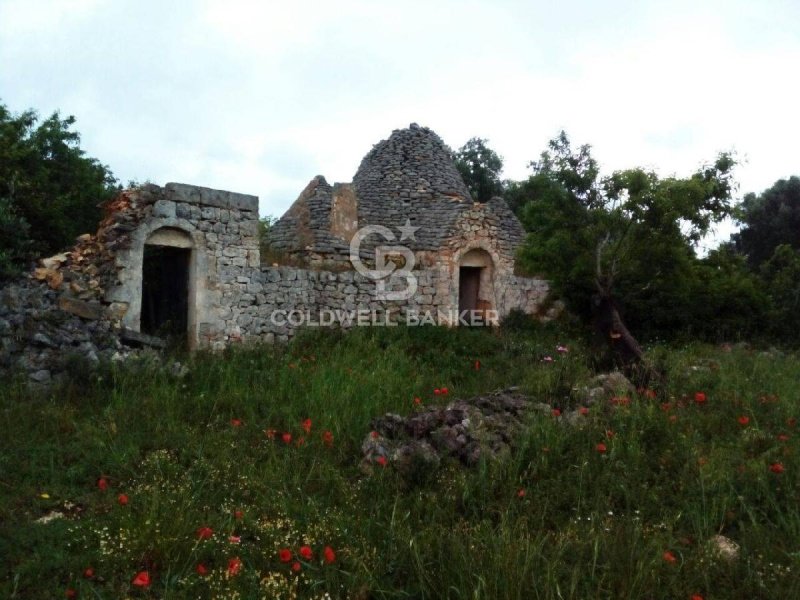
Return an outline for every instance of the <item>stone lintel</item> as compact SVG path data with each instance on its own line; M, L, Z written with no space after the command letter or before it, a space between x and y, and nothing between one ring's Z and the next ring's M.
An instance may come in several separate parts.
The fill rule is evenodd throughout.
M165 185L166 199L177 202L190 203L228 209L233 209L258 212L258 196L250 195L186 184L170 182Z

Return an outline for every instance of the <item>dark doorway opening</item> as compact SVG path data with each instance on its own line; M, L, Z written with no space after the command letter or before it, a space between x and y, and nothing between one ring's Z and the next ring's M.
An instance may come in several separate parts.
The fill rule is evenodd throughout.
M142 333L170 338L179 343L186 343L188 330L189 286L189 274L191 249L165 246L145 245L144 250L142 274L142 297L140 329Z
M480 278L482 267L460 267L459 272L459 313L466 311L473 311L478 309L479 302L478 298L480 285Z

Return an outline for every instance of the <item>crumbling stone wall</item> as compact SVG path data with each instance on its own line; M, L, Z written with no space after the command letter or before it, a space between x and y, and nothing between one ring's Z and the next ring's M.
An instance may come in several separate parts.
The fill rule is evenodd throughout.
M193 186L171 183L163 187L148 185L124 192L104 206L104 217L96 234L81 236L72 250L41 261L39 267L24 279L4 285L0 295L0 368L21 368L37 381L47 382L53 374L63 369L68 355L76 354L90 361L124 355L134 346L163 343L139 335L142 285L142 263L145 244L161 231L160 243L169 244L170 232L179 232L191 239L190 316L187 340L190 347L219 346L242 338L242 330L233 309L249 299L250 274L260 265L258 242L258 201L256 197Z
M413 321L414 316L431 316L436 324L457 324L459 312L459 275L461 266L481 266L479 301L481 311L495 311L501 317L516 308L549 320L558 310L541 314L549 288L544 280L519 277L514 272L515 253L524 236L522 226L502 199L474 203L452 160L451 152L433 131L413 124L376 145L363 160L351 184L328 184L322 176L315 177L269 234L275 250L303 260L290 266L262 266L258 235L258 199L253 196L181 184L147 185L124 192L104 206L104 217L96 234L81 236L73 250L41 261L40 266L26 278L5 286L0 293L0 368L21 367L36 381L46 381L63 367L63 357L74 352L91 361L126 355L134 345L163 345L162 341L141 334L143 267L147 245L181 247L181 256L188 256L188 312L187 341L190 348L218 348L244 341L287 341L303 326L319 326L322 312L337 315L335 326L350 327L360 324L357 311L374 311L380 324ZM374 260L375 245L388 241L412 250L417 291L406 300L383 301L376 298L376 281L352 269L349 244L358 229L367 225L382 225L397 234L395 240L380 240L376 234L360 247L360 258L369 266ZM408 281L401 275L389 278L387 289L404 290Z
M189 347L196 348L242 338L241 328L233 309L249 298L252 271L260 266L258 231L258 198L253 196L181 184L171 183L162 188L150 184L134 192L136 225L128 234L124 243L115 251L116 282L107 290L105 301L126 307L120 323L122 327L138 330L141 311L143 249L151 236L166 228L182 232L191 238L192 246L190 272Z

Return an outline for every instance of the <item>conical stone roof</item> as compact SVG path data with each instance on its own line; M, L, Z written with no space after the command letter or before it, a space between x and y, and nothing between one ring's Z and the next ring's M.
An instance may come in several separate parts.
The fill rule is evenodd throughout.
M412 124L408 128L393 131L389 138L378 143L363 159L353 179L353 183L358 199L359 226L378 224L395 229L409 220L412 225L421 228L415 233L416 243L408 244L414 250L436 250L449 233L458 216L472 201L469 191L454 163L451 152L438 135L428 128Z

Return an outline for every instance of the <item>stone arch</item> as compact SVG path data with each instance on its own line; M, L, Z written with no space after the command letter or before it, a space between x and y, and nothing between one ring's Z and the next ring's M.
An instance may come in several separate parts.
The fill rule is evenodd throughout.
M140 331L147 334L165 336L179 340L183 339L188 346L191 321L195 322L196 271L193 267L194 244L191 236L183 230L172 227L162 227L151 233L146 239L143 247L140 322Z
M460 315L464 311L475 311L485 319L490 319L491 315L490 311L495 311L497 307L497 299L495 289L495 281L497 258L493 257L489 250L480 246L470 247L460 252L457 258L457 274L458 308Z
M206 300L208 284L207 254L204 235L185 219L172 218L152 218L140 224L132 234L130 248L119 251L116 258L119 282L107 295L107 301L125 304L127 308L121 320L122 326L135 331L142 332L142 308L143 282L146 248L156 246L178 249L182 248L188 253L188 279L186 321L187 344L191 350L199 346L199 325L207 320Z

